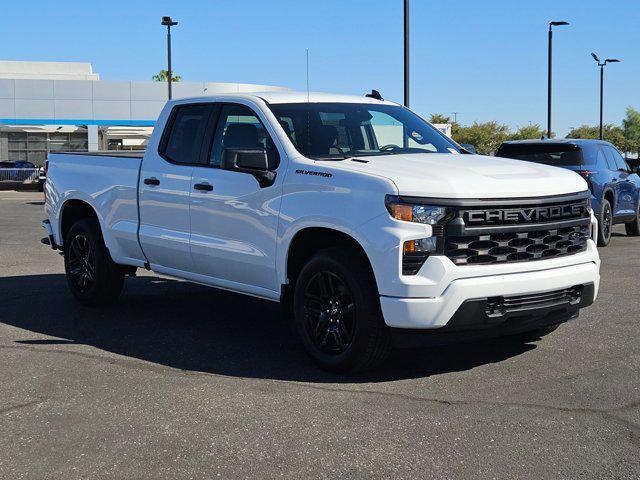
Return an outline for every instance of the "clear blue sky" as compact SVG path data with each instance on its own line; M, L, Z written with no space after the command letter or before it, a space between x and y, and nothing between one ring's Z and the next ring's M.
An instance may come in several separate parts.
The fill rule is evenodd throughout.
M147 80L165 65L165 29L159 25L161 15L170 15L181 23L174 31L174 70L187 81L235 81L283 85L298 89L305 89L305 48L311 51L311 90L362 94L374 87L391 100L402 101L402 0L346 0L120 1L11 1L3 2L3 23L0 33L0 60L90 61L103 80ZM514 128L531 122L546 125L546 83L547 21L568 20L572 25L558 28L554 37L554 130L563 136L571 126L598 122L598 70L589 53L595 51L603 57L620 57L624 63L606 66L605 122L619 123L627 106L640 107L640 0L540 0L534 1L412 0L412 108L421 114L461 112L457 118L464 124L495 119Z

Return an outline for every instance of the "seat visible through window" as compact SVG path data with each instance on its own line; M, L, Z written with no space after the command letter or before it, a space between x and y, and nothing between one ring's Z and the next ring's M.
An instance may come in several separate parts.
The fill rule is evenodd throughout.
M222 162L225 148L242 149L264 149L267 154L270 169L276 169L279 161L278 154L272 139L255 113L248 106L227 104L222 107L219 118L210 159L210 165L218 168L223 167Z

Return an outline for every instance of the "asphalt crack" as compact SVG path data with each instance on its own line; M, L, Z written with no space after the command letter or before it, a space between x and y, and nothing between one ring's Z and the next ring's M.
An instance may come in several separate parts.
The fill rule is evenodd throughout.
M32 407L43 403L47 400L45 399L38 399L40 400L36 400L20 404L18 404L3 408L0 409L0 414L3 414L23 409Z

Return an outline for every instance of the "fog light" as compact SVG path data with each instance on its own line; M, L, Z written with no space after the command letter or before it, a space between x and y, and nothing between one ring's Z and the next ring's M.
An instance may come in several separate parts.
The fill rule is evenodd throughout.
M403 249L404 253L418 252L427 253L432 253L436 251L437 245L437 237L431 237L426 238L413 240L404 242L404 246Z
M437 237L430 237L422 239L412 240L404 242L403 248L402 271L403 275L415 275L420 269L431 253L436 252L437 241Z

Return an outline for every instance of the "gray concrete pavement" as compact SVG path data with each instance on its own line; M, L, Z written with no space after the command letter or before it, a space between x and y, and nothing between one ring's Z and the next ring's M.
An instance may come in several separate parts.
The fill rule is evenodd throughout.
M600 299L576 321L563 326L549 336L532 343L493 341L396 353L382 371L350 378L326 374L313 366L281 320L275 304L147 274L128 280L120 303L107 309L90 309L76 305L66 287L61 257L41 244L42 195L36 193L0 192L0 479L143 478L549 478L640 478L640 327L638 289L640 278L640 239L617 235L609 248L604 249Z

